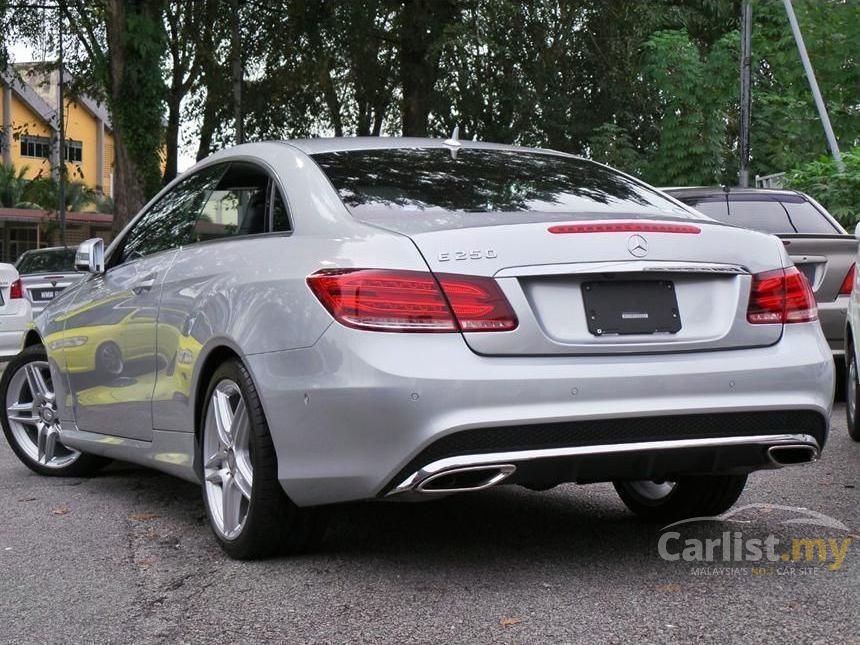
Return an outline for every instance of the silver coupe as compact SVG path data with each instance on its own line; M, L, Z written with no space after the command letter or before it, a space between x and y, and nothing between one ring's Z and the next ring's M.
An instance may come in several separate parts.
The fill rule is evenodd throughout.
M59 294L38 318L2 377L2 425L9 444L24 464L43 475L83 476L116 459L143 464L200 484L214 535L231 557L252 558L306 547L319 537L327 505L354 500L419 500L513 483L542 491L563 482L613 482L623 502L635 513L657 519L720 514L737 500L751 471L814 461L826 442L834 382L832 355L819 325L813 292L777 237L717 223L630 176L581 158L550 151L447 139L356 138L254 143L222 151L201 162L162 190L105 250L100 239L81 244L75 263L88 276Z

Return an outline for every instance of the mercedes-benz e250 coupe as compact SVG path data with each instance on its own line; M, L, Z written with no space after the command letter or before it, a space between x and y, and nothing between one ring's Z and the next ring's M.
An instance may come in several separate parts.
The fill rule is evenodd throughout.
M750 471L815 460L826 441L833 386L833 364L808 283L775 237L715 222L625 174L560 152L452 140L360 138L246 144L210 156L168 186L137 215L105 252L99 239L80 245L76 262L89 276L56 297L40 316L2 377L3 429L22 462L43 475L86 475L113 459L135 461L201 484L204 503L216 538L232 557L249 558L305 547L320 531L323 506L355 499L418 500L510 483L542 490L563 482L613 482L626 506L644 516L667 518L721 513L738 499Z

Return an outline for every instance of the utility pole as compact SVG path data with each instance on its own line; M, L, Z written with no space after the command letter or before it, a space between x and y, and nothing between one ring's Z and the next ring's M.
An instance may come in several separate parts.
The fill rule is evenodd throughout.
M810 60L807 53L800 28L795 14L791 0L784 0L784 4L799 53L815 102L823 128L838 171L842 173L845 169L836 138L831 125L824 101L818 86Z
M739 150L740 155L739 186L745 188L749 186L750 136L751 110L751 42L752 20L751 0L743 0L741 18L741 38L740 81Z
M58 13L58 56L59 60L58 69L58 107L57 111L58 117L59 161L60 166L58 180L58 216L60 227L61 246L66 247L66 210L65 203L66 181L66 161L64 111L65 111L63 34L63 0L59 0L57 7Z

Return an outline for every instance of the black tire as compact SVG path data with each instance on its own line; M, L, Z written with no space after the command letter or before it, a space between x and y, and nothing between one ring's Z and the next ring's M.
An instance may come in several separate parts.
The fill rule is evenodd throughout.
M108 374L115 377L122 375L124 368L124 362L121 349L115 342L108 341L101 344L96 350L95 363L97 373L102 374Z
M250 456L253 467L253 481L246 519L239 535L233 539L226 539L216 528L205 485L202 487L204 504L213 534L230 558L241 560L259 559L283 553L295 553L305 551L320 542L325 528L325 517L319 509L300 508L291 502L278 481L277 456L259 397L248 371L240 361L231 358L220 365L211 378L200 416L198 471L203 481L203 453L206 412L215 389L220 382L228 379L239 385L250 424Z
M82 477L91 476L111 462L108 458L82 453L78 453L67 465L50 467L42 464L35 460L19 442L12 430L8 416L7 404L9 387L15 374L29 363L37 361L42 362L48 362L46 351L42 345L33 345L25 349L11 360L4 369L0 383L0 419L5 437L11 448L20 461L31 470L41 475L59 477ZM57 373L51 362L52 367L51 374Z
M742 493L747 479L747 475L711 475L707 476L691 476L679 478L668 494L659 498L646 497L636 488L639 482L623 481L614 482L616 491L626 506L638 515L651 520L669 521L683 519L691 517L719 515L732 507Z
M834 398L834 402L847 402L847 396L849 391L846 385L847 383L847 371L844 359L835 359L834 362L835 379Z
M849 436L855 441L860 442L860 421L856 410L860 409L860 382L858 382L858 369L854 349L850 345L846 356L847 364L845 371L845 377L846 423Z

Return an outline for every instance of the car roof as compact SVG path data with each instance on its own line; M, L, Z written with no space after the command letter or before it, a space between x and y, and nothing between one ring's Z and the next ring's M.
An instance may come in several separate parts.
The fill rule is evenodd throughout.
M711 187L704 186L700 187L672 187L660 188L660 190L680 199L681 198L711 197L728 193L728 194L741 196L746 195L798 196L805 196L802 192L794 190L784 189L760 188L725 187L721 186Z
M30 249L24 252L26 254L32 254L45 252L56 251L75 251L77 247L73 246L65 246L67 247L59 246L54 247L48 247L37 249Z
M327 138L312 138L280 141L280 143L297 148L309 155L325 153L361 150L375 150L413 148L451 148L450 139L410 137L329 137ZM570 157L574 155L554 150L466 140L457 140L457 148L500 150L564 155Z

